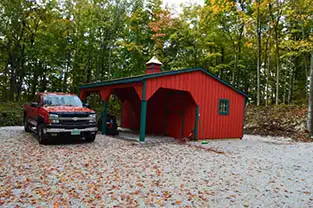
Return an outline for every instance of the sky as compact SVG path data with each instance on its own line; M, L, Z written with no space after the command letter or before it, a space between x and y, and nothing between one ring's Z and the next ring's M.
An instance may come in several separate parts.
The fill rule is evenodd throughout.
M180 4L192 4L190 3L194 4L198 4L202 5L204 4L204 0L163 0L163 7L167 5L171 7L169 8L179 8Z

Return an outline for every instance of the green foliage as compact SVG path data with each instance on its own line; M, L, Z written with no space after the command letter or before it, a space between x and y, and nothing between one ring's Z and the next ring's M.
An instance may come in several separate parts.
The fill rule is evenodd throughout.
M121 117L121 102L116 96L112 95L109 100L107 108L109 114L114 116L116 117L118 122L120 123ZM99 94L91 94L87 99L87 103L90 105L91 109L95 110L97 114L97 115L98 120L102 115L103 109L103 103Z
M23 125L23 104L19 103L16 103L8 102L6 103L0 103L0 126L8 126L19 125Z
M0 101L29 101L37 91L59 91L79 93L79 85L86 83L136 75L145 73L145 62L155 55L162 61L162 70L170 70L188 67L203 67L232 83L236 87L250 95L252 103L256 102L257 92L257 56L260 60L260 80L259 84L261 104L274 103L277 84L279 103L305 102L307 94L307 80L310 64L309 54L312 49L312 37L313 17L312 0L282 1L271 0L245 1L207 0L204 6L196 5L183 6L182 13L172 15L172 8L162 8L162 0L86 0L42 1L2 0L0 4ZM261 43L258 48L259 38Z

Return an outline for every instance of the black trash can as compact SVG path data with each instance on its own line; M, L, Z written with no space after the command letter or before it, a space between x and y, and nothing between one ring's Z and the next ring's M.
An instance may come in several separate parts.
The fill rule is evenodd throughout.
M106 128L106 134L109 135L117 135L119 134L118 127L116 120L116 117L109 114L107 116L106 126L107 130ZM98 121L98 128L101 132L102 131L102 115Z

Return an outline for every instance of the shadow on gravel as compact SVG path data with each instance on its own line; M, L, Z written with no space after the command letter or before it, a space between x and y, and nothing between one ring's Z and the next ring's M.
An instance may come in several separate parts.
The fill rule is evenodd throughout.
M58 136L54 137L50 137L45 145L45 146L54 145L65 145L82 144L88 144L91 142L86 142L86 141L83 137L79 136L74 137L72 136L67 136L69 137L63 136ZM32 133L32 135L37 142L38 142L38 136L34 133Z
M75 138L77 137L55 137L52 139L48 140L48 141L46 145L67 145L80 144L89 143L85 141L84 138L79 137Z

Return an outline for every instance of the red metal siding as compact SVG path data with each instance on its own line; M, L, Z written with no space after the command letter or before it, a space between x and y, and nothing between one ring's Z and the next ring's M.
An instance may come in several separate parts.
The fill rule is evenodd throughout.
M200 108L199 131L199 138L202 139L227 138L241 138L243 134L244 98L244 96L236 92L232 89L200 71L195 71L197 72L184 73L173 76L167 76L150 79L147 80L147 98L150 98L159 88L163 88L187 91L189 91L193 98ZM218 115L218 103L220 98L228 99L230 103L229 108L229 115ZM185 126L194 126L194 117L191 117L195 110L188 108L185 117ZM177 118L174 122L176 126L180 126L181 120Z
M199 139L232 138L241 138L243 134L244 102L244 96L201 71L193 71L184 73L147 79L146 98L148 100L146 132L163 134L166 129L166 134L178 138L188 136L195 127L195 113L196 105L198 105L200 115L199 120L198 133ZM140 119L140 101L142 98L142 83L128 83L130 84L114 85L101 87L97 87L81 91L81 97L85 97L88 93L92 92L101 91L102 98L106 100L109 93L104 91L112 92L117 95L123 103L123 119L122 123L124 127L139 129ZM219 115L218 110L219 98L229 99L229 115ZM183 133L181 127L184 126ZM169 92L173 94L168 95Z

